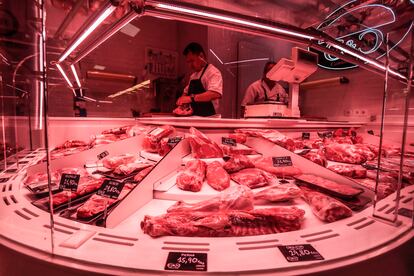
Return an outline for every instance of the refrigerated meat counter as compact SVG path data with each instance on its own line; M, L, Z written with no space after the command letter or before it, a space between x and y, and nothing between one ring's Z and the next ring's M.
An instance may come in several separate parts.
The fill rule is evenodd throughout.
M300 154L304 150L313 150L302 145L310 141L324 141L352 139L369 143L378 142L378 137L359 132L358 128L343 125L330 128L313 126L305 130L292 128L284 134L273 128L239 128L236 133L225 124L214 129L201 128L197 130L179 125L165 127L138 124L137 132L129 137L54 159L50 164L52 173L68 167L84 169L92 176L96 169L116 165L116 160L130 160L125 165L136 164L151 163L152 167L145 176L131 186L128 194L118 199L104 216L102 211L98 220L85 221L62 215L63 211L78 208L97 195L90 195L82 202L74 201L63 210L57 209L53 217L53 228L49 212L32 203L39 200L24 185L30 175L45 171L45 151L41 149L20 153L25 165L1 173L1 241L7 248L32 257L44 265L49 264L61 270L69 269L109 274L122 274L171 273L175 271L195 271L208 273L291 274L315 273L335 269L346 271L359 264L367 263L366 269L372 269L367 261L404 246L413 238L412 218L414 186L406 184L400 191L392 192L377 200L369 187L358 184L352 177L346 177L328 169L324 166L345 164L328 159L323 167ZM263 182L246 182L229 168L233 153L241 154L253 162L256 173L252 177ZM197 182L199 187L194 190L186 188L182 179L188 164L195 161L207 167L207 179ZM227 186L218 188L209 182L208 168L213 163L230 171ZM159 151L162 144L153 144L153 138L162 136L170 147L165 151ZM218 177L224 170L213 171L213 181L222 183ZM276 193L275 203L268 201L269 193ZM170 220L171 216L184 224L175 226ZM319 203L327 202L336 206L326 209ZM202 220L195 222L185 220L198 215ZM206 217L196 211L213 211ZM266 214L269 210L278 214L271 218ZM396 213L399 217L395 223L391 223ZM195 231L187 228L198 224ZM184 214L184 218L176 218L177 214ZM307 196L299 196L298 189ZM124 128L115 128L117 134ZM365 203L358 199L369 199ZM223 206L231 206L225 211Z

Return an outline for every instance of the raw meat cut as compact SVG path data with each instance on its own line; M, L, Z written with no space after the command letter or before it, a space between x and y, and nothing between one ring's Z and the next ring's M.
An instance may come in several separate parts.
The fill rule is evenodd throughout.
M192 105L186 104L179 106L173 110L173 113L178 116L191 116L193 114L193 110L191 106Z
M260 235L299 230L304 215L304 211L295 207L275 207L271 208L261 209L247 211L234 210L222 212L173 212L158 216L145 216L141 224L143 232L153 237L157 237L169 235L175 236L212 237L246 236L255 235Z
M230 176L222 166L220 162L216 161L213 162L207 165L206 172L206 179L208 184L214 189L218 191L221 191L227 189L230 185Z
M223 167L227 172L232 173L233 173L246 168L254 168L254 165L250 159L244 155L233 155L229 160L224 163Z
M365 178L367 174L367 170L363 167L359 165L350 165L338 164L334 164L336 165L331 165L327 167L330 170L342 175L352 178Z
M111 134L106 134L92 135L90 138L90 145L93 147L100 145L113 143L114 142L118 140L118 137L114 134L109 133Z
M254 198L273 202L277 202L290 200L298 197L301 195L301 191L296 185L289 183L286 184L274 185L259 192L255 193Z
M123 164L117 167L114 171L115 174L124 175L129 175L132 173L139 171L148 167L152 165L149 163L144 163L142 162L138 163L133 162L135 163L131 163Z
M61 176L63 173L68 174L78 174L82 177L85 177L89 175L87 171L85 169L81 168L64 168L53 171L51 171L51 182L55 182L56 183L60 181ZM22 182L26 185L27 185L40 182L48 181L48 178L47 173L39 172L26 177L24 181Z
M236 143L244 144L247 140L247 135L242 133L232 133L228 135L230 139L231 138L233 139L237 142Z
M256 168L258 168L273 174L279 177L286 177L298 175L302 173L300 169L294 166L285 166L277 167L273 166L273 162L272 157L262 157L260 158L259 158L253 162Z
M350 197L354 197L362 193L363 191L362 189L358 189L347 185L345 184L340 184L336 182L311 174L303 174L299 176L294 177L297 179L301 181L303 181L316 187L332 193L336 196Z
M146 126L139 125L136 125L132 126L126 127L125 134L129 137L137 136L147 131L148 129L148 127Z
M239 185L230 188L224 192L221 193L217 196L207 200L202 201L195 203L186 203L182 201L178 201L167 210L167 212L214 212L234 210L253 210L254 206L253 199L253 194L251 190L247 186Z
M124 198L129 192L133 187L133 185L131 184L125 184L118 198L118 199L107 198L99 195L95 194L91 197L83 204L77 209L76 213L76 217L80 219L83 219L90 218L104 211L105 207L105 206L109 207L113 204Z
M143 139L142 145L144 150L148 151L149 152L158 152L160 148L160 143L161 139L167 137L171 135L175 132L175 128L171 126L167 125L157 127L148 132Z
M334 143L325 146L325 153L328 160L347 163L356 164L360 164L366 161L369 154L364 151L368 151L372 154L374 153L367 147L363 149L355 145L343 144Z
M104 166L105 167L112 170L116 169L118 166L134 162L135 160L139 158L138 156L130 154L124 154L120 155L111 157L107 157L102 160L102 162Z
M183 190L197 192L201 190L202 186L205 176L206 165L204 161L198 160L192 160L187 162L185 166L177 177L176 182L177 187Z
M63 143L57 146L56 146L54 150L64 149L71 148L82 147L86 147L90 146L86 142L78 140L68 140Z
M152 169L153 169L154 165L152 165L142 170L137 174L134 177L134 181L139 183L143 180L145 176L149 174Z
M296 154L298 154L307 159L315 163L324 167L326 166L327 162L324 152L321 150L314 150L304 149L306 150L301 150L301 151Z
M379 182L377 192L378 200L382 199L395 192L397 188L396 183L384 182ZM375 192L376 180L367 178L365 179L360 179L356 180L358 183L367 188Z
M239 155L250 155L257 154L257 152L253 149L243 145L239 144L235 145L237 146L224 145L220 145L221 148L224 154L224 155L228 156Z
M268 185L274 183L275 183L276 178L272 175L260 169L256 168L248 168L239 171L235 173L231 174L231 179L241 185L244 185L252 189Z
M395 185L397 185L398 179L398 174L390 172L388 172L380 171L379 176L379 181L382 182L395 183ZM377 171L375 170L367 170L367 174L366 177L371 179L376 180L377 176Z
M352 216L352 210L345 205L339 201L333 198L326 195L309 189L305 187L301 187L302 193L305 200L310 206L313 212L317 217L323 221L329 222L333 222L338 220Z
M163 138L162 138L160 142L158 153L161 156L165 156L170 150L171 152L172 146L168 143L169 139L168 137L167 137Z
M77 191L72 192L70 191L63 191L53 195L52 197L53 201L53 206L55 207L63 204L68 202L70 198L72 200L92 192L96 190L102 185L103 181L102 179L82 178L81 178L78 186ZM49 198L45 198L46 201Z
M295 143L292 139L288 137L276 130L270 129L236 129L235 132L237 133L241 133L249 135L255 137L260 137L285 148L292 151L295 150Z
M187 139L189 140L192 152L192 156L195 158L218 158L223 157L223 153L221 148L213 141L211 140L204 134L193 127L192 126L189 130L190 133Z

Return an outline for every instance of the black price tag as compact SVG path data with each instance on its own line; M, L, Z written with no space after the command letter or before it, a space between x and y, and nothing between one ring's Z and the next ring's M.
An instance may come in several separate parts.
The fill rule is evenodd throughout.
M351 131L351 135L352 137L356 137L357 135L356 131L352 130Z
M6 182L11 178L0 178L0 183L2 183Z
M333 134L330 130L329 132L325 132L319 133L318 131L318 136L323 139L324 138L332 138Z
M116 181L115 180L105 179L102 185L97 192L97 195L113 199L117 199L119 196L123 188L125 183Z
M367 133L373 135L374 135L374 131L372 130L368 130Z
M412 210L405 208L401 208L398 210L398 214L406 217L411 218L413 217L413 210Z
M176 136L178 137L173 137L169 138L167 144L171 145L169 146L174 146L182 140L182 137L180 137Z
M302 139L305 140L309 140L310 138L310 133L308 132L303 132L302 135Z
M222 144L232 146L236 146L237 144L235 139L227 137L222 137Z
M207 253L173 252L169 252L167 260L165 266L165 270L174 270L195 271L207 271Z
M290 156L284 156L280 157L272 157L273 165L274 167L278 167L293 166L292 161Z
M107 151L105 151L97 155L98 160L100 160L104 158L109 155L109 152Z
M26 164L30 161L20 161L19 164Z
M59 187L59 189L69 191L77 191L78 186L80 178L80 175L76 174L67 174L63 173L61 177Z
M289 183L289 181L284 179L282 179L280 180L279 181L280 184L285 184Z
M288 262L313 261L318 260L324 260L324 259L321 255L312 245L308 244L303 244L301 245L294 245L278 246L279 249L284 256Z

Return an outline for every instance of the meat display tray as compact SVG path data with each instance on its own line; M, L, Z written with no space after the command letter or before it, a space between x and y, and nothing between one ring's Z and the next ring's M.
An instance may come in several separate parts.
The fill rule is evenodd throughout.
M50 212L49 199L50 198L46 197L32 202L33 205L45 211ZM83 203L85 201L92 195L96 192L96 190L89 193L83 195L70 201L70 206L71 206ZM64 209L69 207L69 201L66 202L61 204L53 207L54 212L63 210Z
M78 218L76 215L78 208L79 208L86 202L84 201L83 201L71 207L64 210L59 213L59 216L68 219L79 222L94 225L102 224L103 223L98 221L103 218L104 212L104 211L99 212L92 216L87 218ZM107 206L107 213L109 214L112 209L116 207L117 204L119 204L119 200Z

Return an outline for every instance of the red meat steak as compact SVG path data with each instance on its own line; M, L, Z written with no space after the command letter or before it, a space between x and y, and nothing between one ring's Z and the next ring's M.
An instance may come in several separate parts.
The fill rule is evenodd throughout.
M218 158L223 157L223 154L222 150L215 142L211 140L204 134L193 127L191 127L189 131L190 131L190 136L189 134L188 138L191 148L193 157L196 158Z
M264 171L257 168L248 168L239 171L235 173L231 174L231 179L241 185L243 185L247 186L252 189L268 185L275 179L275 177L268 173Z
M298 175L302 173L300 169L294 166L285 166L277 167L273 166L273 162L272 157L262 157L253 162L255 166L255 167L263 170L273 174L279 177L293 176Z
M252 162L249 158L244 155L233 155L223 166L223 167L227 172L231 173L236 172L243 169L248 168L254 168L254 166Z
M177 187L183 190L197 192L201 190L205 175L206 165L203 161L199 160L192 160L188 161L181 173L177 176L176 183Z
M208 184L214 189L218 191L221 191L227 189L230 185L230 176L218 161L215 161L207 165L206 174L206 179Z

